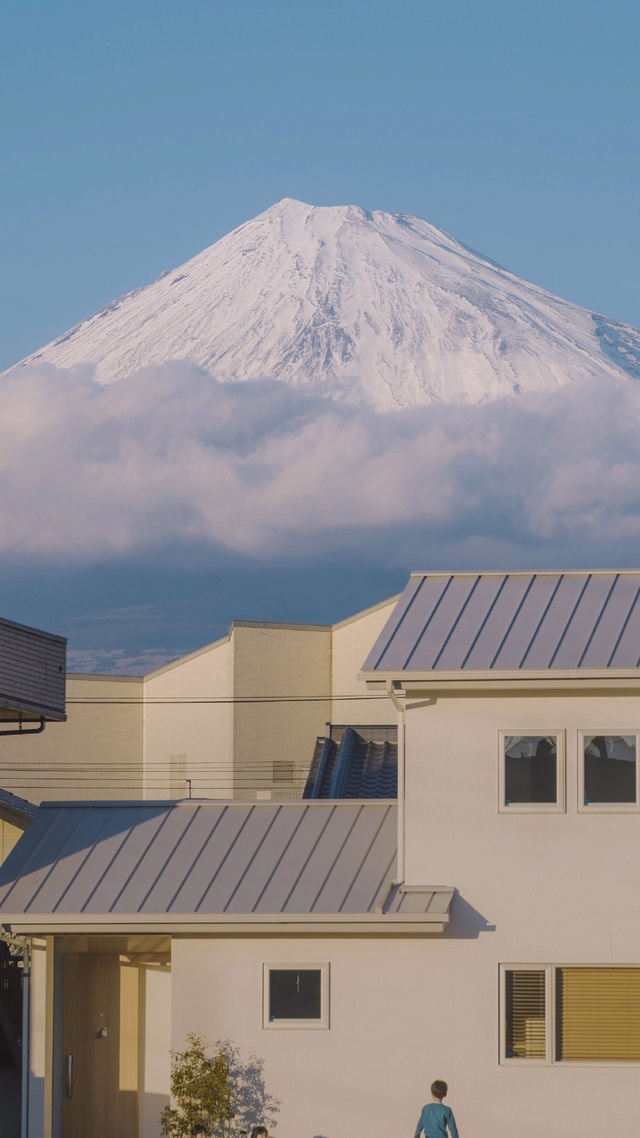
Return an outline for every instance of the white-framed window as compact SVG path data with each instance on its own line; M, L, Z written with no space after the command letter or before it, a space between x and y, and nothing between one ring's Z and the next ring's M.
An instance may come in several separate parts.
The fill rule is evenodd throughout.
M617 733L607 733L602 728L580 731L578 737L579 774L578 782L579 810L585 812L621 812L638 810L638 732L634 730L621 730Z
M564 730L554 730L544 733L532 730L517 731L499 731L499 811L504 812L563 812L565 808L565 759Z
M501 966L501 1062L508 1065L615 1064L640 1063L640 966L614 966L521 964Z
M327 1029L329 1025L329 964L284 964L263 964L263 1027L267 1029Z

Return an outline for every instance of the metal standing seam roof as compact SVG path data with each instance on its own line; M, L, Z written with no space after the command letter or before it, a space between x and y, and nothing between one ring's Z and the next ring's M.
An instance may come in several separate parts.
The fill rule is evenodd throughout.
M107 915L141 917L161 914L173 927L182 918L222 918L243 915L298 915L307 917L421 913L445 923L453 890L425 889L409 902L393 885L396 869L397 812L391 802L349 802L225 803L187 800L183 802L53 803L42 805L26 833L0 868L0 919L10 922L42 914L42 929L55 917L95 918Z
M515 671L611 669L634 669L640 667L640 571L413 574L361 670L365 673Z

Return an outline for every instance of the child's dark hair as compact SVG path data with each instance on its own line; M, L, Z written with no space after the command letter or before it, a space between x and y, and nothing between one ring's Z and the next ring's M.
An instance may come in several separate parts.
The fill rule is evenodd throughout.
M268 1131L266 1127L262 1125L258 1125L252 1129L250 1138L268 1138Z
M448 1090L448 1086L446 1082L442 1080L435 1080L432 1084L430 1089L433 1096L441 1101L447 1094Z

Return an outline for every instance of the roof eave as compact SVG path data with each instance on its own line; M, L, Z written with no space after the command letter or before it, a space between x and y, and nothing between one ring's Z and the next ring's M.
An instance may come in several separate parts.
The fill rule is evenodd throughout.
M449 913L396 914L371 913L359 914L295 914L102 914L92 915L74 914L12 914L3 912L2 925L14 934L41 936L74 933L131 933L138 932L180 935L320 935L427 935L442 934L449 921Z
M585 669L473 671L411 671L399 669L360 673L359 678L366 682L367 689L373 691L389 690L392 685L396 695L438 690L486 690L515 689L519 690L608 688L635 689L640 688L640 669Z

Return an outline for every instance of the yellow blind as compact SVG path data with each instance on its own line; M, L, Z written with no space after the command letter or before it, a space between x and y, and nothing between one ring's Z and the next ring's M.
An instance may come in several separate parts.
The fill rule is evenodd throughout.
M557 1044L557 1059L590 1061L640 1061L640 968L569 968L557 970L558 1035Z
M545 974L544 970L511 971L507 970L506 978L506 1058L544 1059L546 1055L546 1017Z

